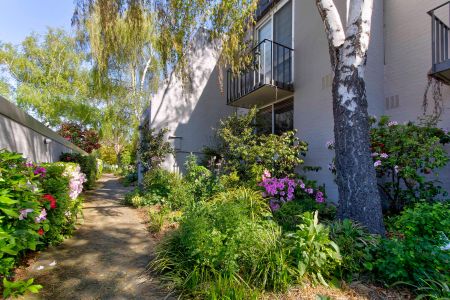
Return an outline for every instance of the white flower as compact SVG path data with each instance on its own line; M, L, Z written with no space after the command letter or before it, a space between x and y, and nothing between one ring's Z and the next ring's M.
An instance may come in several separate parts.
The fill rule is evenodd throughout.
M390 121L387 125L389 127L391 127L399 124L398 123L397 121Z

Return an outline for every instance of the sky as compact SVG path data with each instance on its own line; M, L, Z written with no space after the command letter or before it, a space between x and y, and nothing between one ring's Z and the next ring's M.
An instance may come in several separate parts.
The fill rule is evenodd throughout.
M41 34L45 33L48 27L61 27L67 30L71 30L71 19L74 8L74 4L73 0L0 0L0 41L4 43L9 43L18 44L27 36L34 32Z

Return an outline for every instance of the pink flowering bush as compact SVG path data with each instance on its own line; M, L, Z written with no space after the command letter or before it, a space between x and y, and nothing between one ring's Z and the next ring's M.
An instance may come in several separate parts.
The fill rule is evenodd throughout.
M379 179L379 186L384 203L384 209L386 213L396 214L400 212L404 206L422 200L433 201L440 196L446 196L447 192L441 188L436 172L448 163L449 158L443 146L450 142L450 136L448 132L422 120L418 123L409 122L404 124L391 120L386 116L382 116L378 122L373 118L370 133L373 164ZM327 148L334 151L334 143L326 143ZM336 170L334 162L330 164L330 170L335 174Z
M63 175L67 166L77 170L77 166L73 164L55 163L38 165L23 158L21 154L0 150L0 277L8 276L19 260L26 252L42 249L50 244L57 244L72 233L75 228L76 217L81 209L81 200L78 186L74 187L72 195L70 193L69 178ZM76 172L74 178L82 179L83 175ZM77 197L72 198L76 193Z
M315 182L304 179L295 179L287 177L281 178L272 178L269 172L265 171L259 186L263 188L262 196L269 200L269 205L272 211L275 221L286 231L295 231L301 222L300 216L304 213L318 211L321 219L330 220L334 219L336 210L335 206L326 202L326 198L322 188L317 188Z

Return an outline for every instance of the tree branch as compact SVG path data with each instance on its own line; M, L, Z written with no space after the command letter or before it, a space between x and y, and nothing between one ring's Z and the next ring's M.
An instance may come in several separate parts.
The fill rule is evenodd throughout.
M330 47L337 48L342 46L345 40L345 35L344 30L340 16L338 11L335 5L333 0L316 0L316 4L325 26L328 38L329 44L330 42Z

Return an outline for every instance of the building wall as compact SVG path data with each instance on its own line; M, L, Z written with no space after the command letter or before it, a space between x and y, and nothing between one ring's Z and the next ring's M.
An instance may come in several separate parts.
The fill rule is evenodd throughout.
M22 111L13 104L0 96L0 149L5 149L23 154L23 156L28 158L35 162L54 162L59 160L61 153L68 152L76 152L86 154L85 152L73 144L69 142L27 114ZM46 145L43 140L52 141Z
M308 173L308 177L317 180L319 184L325 184L327 193L330 199L337 200L338 196L337 186L334 182L334 177L328 169L328 165L332 160L334 152L327 149L325 145L327 141L334 139L331 85L332 76L327 39L324 30L324 26L314 1L295 1L295 24L294 49L295 53L294 66L295 93L294 98L294 126L298 131L299 137L309 142L309 149L304 165L322 167L321 171ZM384 94L383 85L383 11L382 1L375 1L372 25L372 32L366 76L367 80L367 91L369 106L369 113L379 115L383 113ZM340 12L345 27L347 12L347 0L337 0L336 4Z
M221 118L232 113L234 109L226 105L226 96L221 93L221 87L219 83L218 53L218 45L208 41L207 34L200 31L196 36L193 49L188 54L191 81L189 85L183 85L180 78L172 74L170 79L151 101L150 118L150 127L158 129L165 127L169 128L169 135L177 151L176 155L168 158L163 165L167 169L177 171L182 169L187 155L191 152L200 156L203 147L211 144L212 133Z
M422 104L427 81L427 75L431 68L432 63L431 42L431 18L426 12L446 2L442 0L385 0L384 18L385 26L385 76L384 80L385 92L385 114L400 122L415 121L423 114ZM450 131L450 89L447 85L442 87L444 109L439 126ZM450 165L439 172L439 177L447 191L450 191ZM448 5L436 12L442 20L448 24ZM398 99L398 105L394 102ZM450 147L446 147L449 152Z

